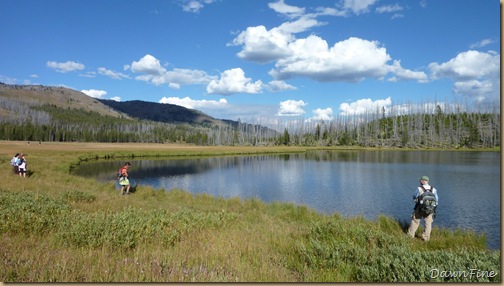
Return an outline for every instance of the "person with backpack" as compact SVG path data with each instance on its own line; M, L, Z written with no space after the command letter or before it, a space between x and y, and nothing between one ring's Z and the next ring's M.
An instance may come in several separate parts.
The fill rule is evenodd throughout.
M11 166L13 166L14 173L17 175L19 171L18 167L19 163L19 155L21 154L17 153L16 153L14 157L12 158L10 162Z
M420 181L420 186L417 188L413 197L415 203L414 212L413 212L410 226L408 230L408 235L413 238L415 237L415 233L419 226L422 218L424 219L425 228L421 238L425 241L429 241L432 228L432 225L435 214L436 207L438 206L438 197L437 190L433 187L429 185L429 179L427 176L423 176L419 179Z
M132 165L128 162L126 162L125 165L118 170L118 177L119 183L121 186L121 195L128 194L129 194L130 188L130 183L128 177L128 170L131 166Z

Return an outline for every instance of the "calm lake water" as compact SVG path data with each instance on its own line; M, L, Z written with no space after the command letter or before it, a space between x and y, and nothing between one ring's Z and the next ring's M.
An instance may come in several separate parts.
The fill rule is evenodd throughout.
M131 160L130 176L134 185L149 185L155 188L168 190L179 188L195 194L202 193L223 197L257 198L267 202L287 202L306 206L326 214L337 212L345 216L363 216L372 220L381 214L409 222L413 207L412 196L419 183L418 178L424 175L430 176L431 183L438 191L440 201L434 226L474 230L487 235L488 246L493 249L500 249L500 219L501 215L500 194L500 153L496 152L403 151L318 151L299 154L263 155L174 159ZM106 160L81 165L75 173L102 181L114 180L116 171L124 162Z

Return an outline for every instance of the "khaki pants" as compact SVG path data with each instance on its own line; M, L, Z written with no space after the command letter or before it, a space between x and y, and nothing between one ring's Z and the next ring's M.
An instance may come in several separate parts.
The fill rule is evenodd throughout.
M416 208L414 213L413 213L411 222L410 226L408 230L408 234L410 237L414 237L417 230L420 224L421 219L423 218L424 220L425 228L422 237L424 241L428 241L430 238L430 234L432 229L433 215L434 214L431 214L427 216L425 216Z

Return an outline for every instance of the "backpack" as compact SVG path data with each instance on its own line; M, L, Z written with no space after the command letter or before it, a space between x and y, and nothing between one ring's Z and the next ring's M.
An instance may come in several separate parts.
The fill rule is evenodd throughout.
M432 191L435 188L431 186L431 190L426 190L422 185L421 187L424 191L418 198L418 204L421 212L427 215L433 214L437 205L436 197Z

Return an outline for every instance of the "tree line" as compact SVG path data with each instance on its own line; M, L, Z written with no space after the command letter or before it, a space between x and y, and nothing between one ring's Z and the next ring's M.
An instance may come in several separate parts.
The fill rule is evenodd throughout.
M455 114L414 114L376 119L368 122L359 124L339 122L335 120L328 123L323 123L316 124L312 132L304 132L291 134L286 128L282 135L278 137L277 144L307 146L344 146L383 147L432 148L491 148L500 147L500 114L470 113L464 112Z
M500 147L500 111L480 112L444 111L441 106L437 105L434 112L406 112L402 114L386 113L384 108L374 112L351 117L341 116L329 121L308 122L304 120L294 120L275 128L266 128L259 124L243 124L240 119L237 124L223 124L213 127L184 124L174 124L135 119L118 118L80 109L66 109L50 105L33 105L0 97L0 108L5 114L0 117L0 139L7 140L68 142L76 141L91 142L129 142L162 143L184 142L199 145L250 145L335 146L392 147L425 148L493 148Z
M495 148L500 147L501 128L501 121L500 112L496 109L491 112L473 112L461 111L460 109L444 111L440 104L435 106L433 113L428 110L414 110L414 106L407 110L402 109L402 114L395 114L393 109L388 116L383 106L381 110L352 117L341 116L327 122L322 121L311 124L300 122L295 127L285 128L283 134L277 138L276 144L307 146L347 146L418 148Z

